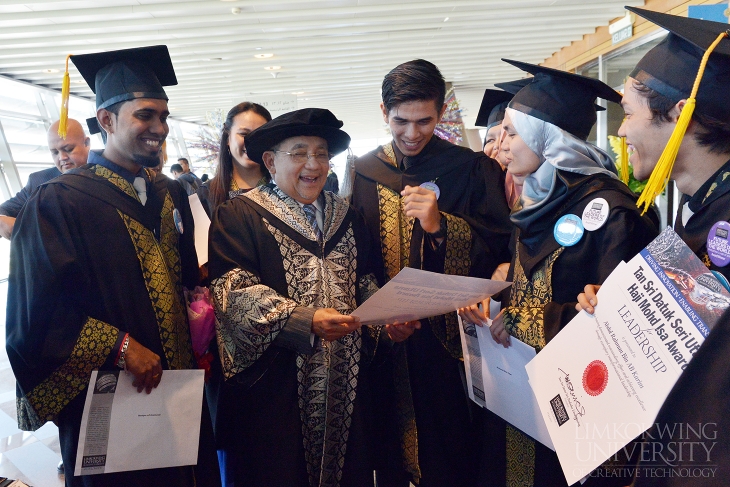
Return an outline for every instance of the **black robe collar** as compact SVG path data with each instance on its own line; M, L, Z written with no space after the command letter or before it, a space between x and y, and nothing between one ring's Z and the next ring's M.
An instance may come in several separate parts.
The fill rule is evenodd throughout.
M366 178L382 184L399 193L407 185L418 185L426 181L432 181L464 164L471 162L481 154L466 148L455 145L434 136L419 154L411 158L409 168L404 170L393 165L381 147L357 159L355 165L356 173Z
M623 182L601 174L587 176L558 170L559 177L565 182L566 193L563 195L562 204L549 215L535 222L524 230L516 229L519 246L520 261L526 276L531 276L533 269L545 258L561 246L554 238L553 229L559 218L568 213L572 213L581 216L584 208L593 198L602 197L607 200L612 209L619 207L636 210L636 204L637 197Z

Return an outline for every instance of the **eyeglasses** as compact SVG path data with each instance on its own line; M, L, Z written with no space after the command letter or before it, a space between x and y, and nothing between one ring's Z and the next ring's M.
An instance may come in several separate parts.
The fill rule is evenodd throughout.
M328 153L320 152L313 154L309 154L303 151L291 152L277 150L273 152L283 153L291 157L294 162L300 164L306 164L309 159L314 159L316 163L323 164L328 164L332 156Z

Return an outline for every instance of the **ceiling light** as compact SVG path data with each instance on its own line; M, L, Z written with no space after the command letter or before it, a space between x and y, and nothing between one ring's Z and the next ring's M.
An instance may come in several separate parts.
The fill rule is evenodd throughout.
M207 59L209 61L221 61L224 59L220 57L216 57Z
M256 47L255 50L262 50L262 47Z
M262 54L257 54L253 56L256 58L261 59L270 58L274 56L274 54L272 53L260 53Z
M446 17L444 20L444 22L447 22L449 19L449 17Z
M45 69L41 72L49 74L55 73L57 73L60 71L57 69Z
M280 66L268 66L263 68L266 70L269 71L276 71L282 69L282 67Z
M81 84L85 84L85 81L83 80L74 80L73 83Z
M241 13L242 9L238 7L234 7L231 9L231 13L235 15L237 15Z
M293 95L302 95L306 92L301 91L299 92L292 92Z

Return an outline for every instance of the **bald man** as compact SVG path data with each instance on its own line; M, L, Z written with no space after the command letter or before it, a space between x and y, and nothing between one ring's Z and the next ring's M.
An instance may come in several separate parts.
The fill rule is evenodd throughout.
M38 186L52 179L69 170L86 164L90 145L90 139L85 133L80 123L73 119L68 119L67 136L64 140L58 134L58 120L51 126L48 132L48 146L51 153L55 167L35 172L29 175L27 184L16 195L0 205L0 236L10 239L16 217L25 203Z

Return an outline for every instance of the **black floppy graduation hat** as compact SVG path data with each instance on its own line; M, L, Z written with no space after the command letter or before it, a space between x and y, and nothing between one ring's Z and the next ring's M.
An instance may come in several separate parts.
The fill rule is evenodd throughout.
M526 78L500 83L495 83L496 87L501 88L501 90L487 89L486 88L476 120L475 125L490 128L497 124L501 123L504 117L504 111L512 97L527 84L532 80Z
M169 99L162 86L176 85L177 81L167 46L154 46L71 56L70 58L96 96L96 109L106 108L117 103L139 98ZM91 133L97 133L101 130L95 118L86 120Z
M351 140L349 135L341 129L343 122L337 119L330 110L318 108L307 108L286 113L259 127L247 135L245 139L246 153L251 160L263 164L263 153L290 137L303 136L319 136L327 141L329 153L335 155L340 153L348 148Z
M730 24L676 16L627 6L626 9L669 31L668 35L656 46L644 55L630 75L633 78L675 102L689 98L704 54L721 33L730 30ZM708 59L696 98L696 112L730 124L730 38L726 38L715 47Z
M587 139L591 129L597 121L595 99L599 97L616 103L621 103L622 95L599 80L567 72L514 60L502 59L504 61L532 74L531 82L518 92L509 104L509 107L523 112L534 117L557 126L562 129L583 140Z

